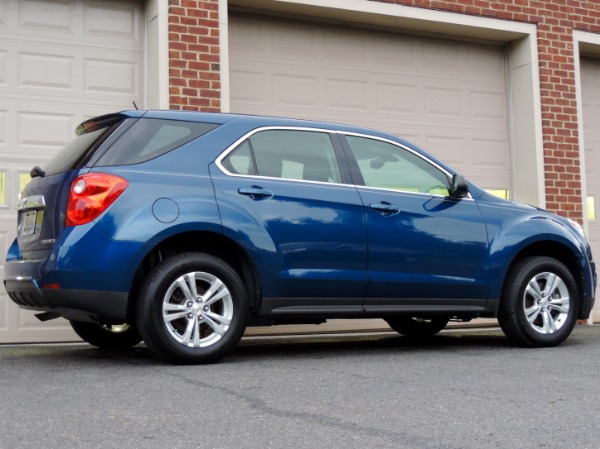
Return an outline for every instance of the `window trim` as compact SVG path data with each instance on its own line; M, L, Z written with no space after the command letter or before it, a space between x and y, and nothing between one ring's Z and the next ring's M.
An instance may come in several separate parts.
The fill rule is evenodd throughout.
M351 136L372 139L393 145L401 149L408 151L417 157L436 168L446 175L450 184L454 174L430 159L406 145L394 141L386 138L362 133L352 132L338 131L345 153L346 158L351 167L352 176L354 180L354 184L358 187L371 190L400 193L405 194L417 195L426 197L449 198L445 195L403 190L390 189L379 187L366 186L360 172L358 165L346 136ZM460 200L473 200L470 191L468 195Z
M272 180L282 180L286 181L313 184L332 186L355 186L349 166L348 168L347 158L343 150L341 140L338 136L338 131L324 128L301 127L285 126L267 126L254 129L246 133L223 151L215 161L216 165L225 175L238 178L244 178ZM330 137L335 157L336 157L342 179L342 183L298 179L278 177L272 177L260 175L249 175L232 173L225 168L222 161L242 143L258 132L273 131L300 131L325 133Z
M223 151L215 160L215 164L224 175L238 178L274 180L333 186L350 186L379 191L416 195L426 197L449 198L444 195L382 188L366 186L358 168L356 160L353 155L346 136L353 136L367 138L388 143L410 152L438 169L447 176L450 183L454 174L430 159L406 145L383 137L357 132L331 129L294 126L263 126L251 130L238 139ZM332 143L342 176L342 180L347 182L338 183L263 176L259 175L247 175L228 172L221 162L244 141L260 131L279 130L307 131L327 133L332 139ZM474 201L470 192L466 197L460 199L465 200Z

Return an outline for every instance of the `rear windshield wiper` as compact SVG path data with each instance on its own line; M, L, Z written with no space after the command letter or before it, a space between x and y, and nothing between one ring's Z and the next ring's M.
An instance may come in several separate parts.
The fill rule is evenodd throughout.
M40 168L39 166L34 166L31 171L30 173L30 177L33 178L39 177L43 177L46 175L45 171Z

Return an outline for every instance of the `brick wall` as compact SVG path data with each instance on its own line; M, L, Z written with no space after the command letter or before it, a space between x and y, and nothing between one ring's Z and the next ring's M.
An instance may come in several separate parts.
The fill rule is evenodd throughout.
M573 29L600 33L600 0L594 0L421 0L372 0L409 6L532 23L537 24L540 74L547 204L548 210L582 221L582 205L578 137L577 109L574 70L575 57L573 53L572 34ZM215 111L220 111L218 0L170 0L169 22L170 50L170 108Z
M217 112L221 111L220 92L220 59L218 9L218 0L169 0L169 41L170 109L201 110L209 112Z

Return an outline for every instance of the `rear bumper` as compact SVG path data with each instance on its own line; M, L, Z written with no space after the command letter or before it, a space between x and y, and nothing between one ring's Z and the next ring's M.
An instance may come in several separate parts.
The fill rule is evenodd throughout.
M16 240L10 248L4 268L4 283L10 299L22 308L54 313L71 320L84 321L95 321L107 323L126 323L129 294L137 265L135 261L143 244L139 242L119 241L111 240L93 224L69 228L60 235L52 248L44 252L38 252L38 258L24 258Z
M57 287L53 276L46 276L48 259L27 260L15 259L8 259L5 265L5 272L4 283L9 297L21 308L44 312L52 312L70 320L81 321L113 322L122 323L126 321L128 297L128 292L108 291L93 289L67 288L45 288L49 287Z
M95 291L85 290L40 288L34 279L21 279L6 279L4 283L9 297L21 308L46 312L53 312L67 319L77 321L93 321L107 323L113 322L122 323L126 321L128 294L123 292Z

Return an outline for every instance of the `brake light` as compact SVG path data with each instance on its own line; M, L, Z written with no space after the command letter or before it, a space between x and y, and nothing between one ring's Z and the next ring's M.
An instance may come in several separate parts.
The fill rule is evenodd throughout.
M118 176L102 173L88 173L76 178L71 185L66 214L66 226L75 226L84 224L89 222L96 218L112 204L128 186L128 182L124 179Z

